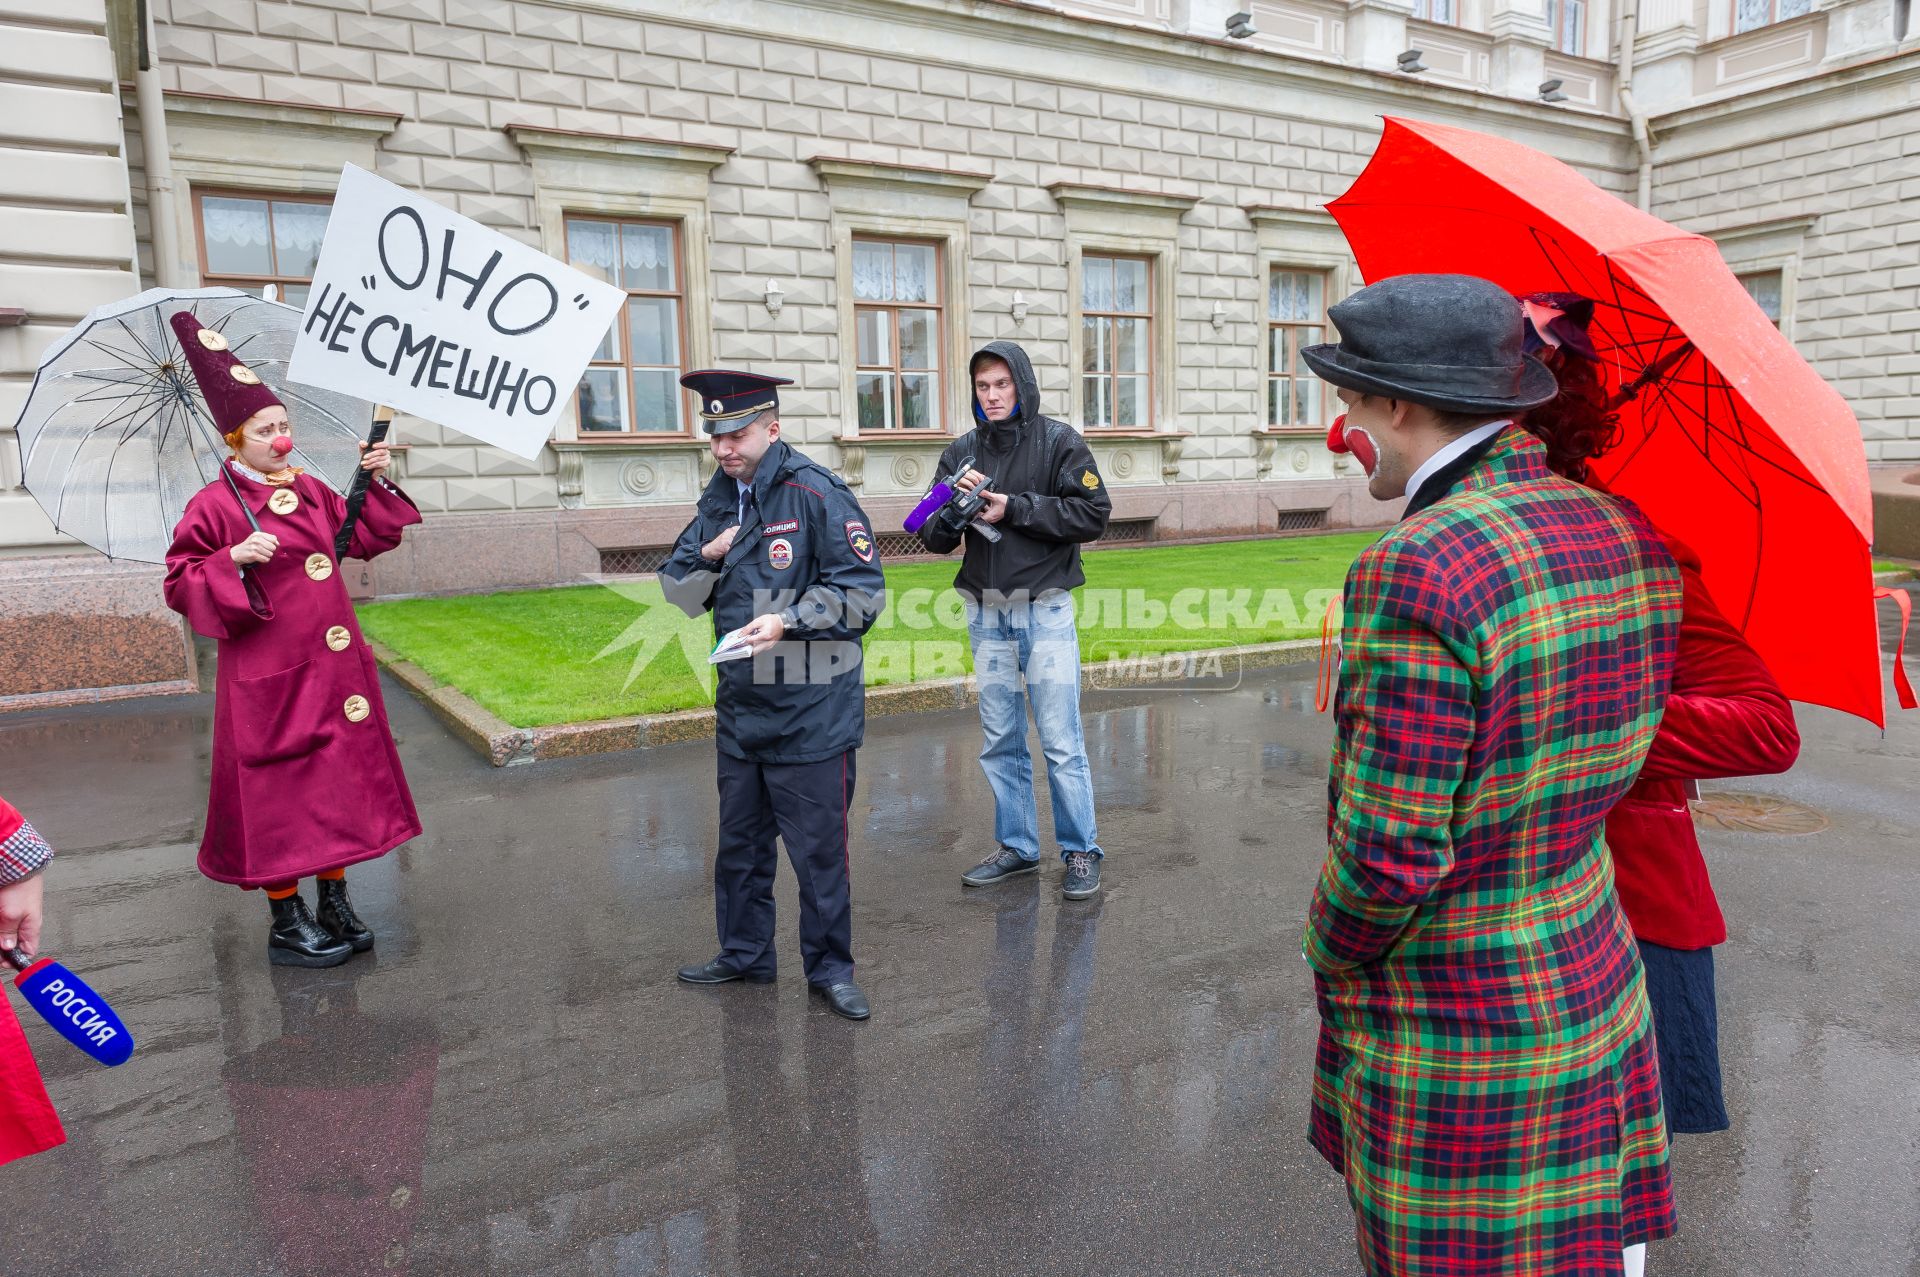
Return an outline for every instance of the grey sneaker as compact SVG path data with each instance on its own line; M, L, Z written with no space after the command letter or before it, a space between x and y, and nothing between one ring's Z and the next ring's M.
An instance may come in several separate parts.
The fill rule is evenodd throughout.
M1036 872L1038 868L1038 860L1028 861L1012 849L1002 846L972 869L963 874L963 884L970 886L984 886L1016 876Z
M1100 890L1101 858L1090 852L1072 852L1065 855L1066 871L1061 892L1066 899L1073 900L1085 899L1096 894Z

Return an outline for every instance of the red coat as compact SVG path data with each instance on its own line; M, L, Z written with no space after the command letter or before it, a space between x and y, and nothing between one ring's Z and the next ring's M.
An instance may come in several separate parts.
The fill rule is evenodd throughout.
M385 716L375 662L362 636L331 546L345 515L343 498L317 479L303 474L288 488L273 488L233 473L262 530L280 538L274 558L241 573L227 552L252 531L224 476L191 498L168 553L165 601L200 633L218 641L218 664L208 816L198 866L210 878L247 887L264 886L376 857L422 832ZM400 490L377 481L369 490L349 554L367 560L399 544L403 529L421 516ZM294 509L277 513L268 502L289 490L298 500Z
M1760 658L1713 605L1692 550L1667 538L1682 570L1683 616L1671 690L1656 738L1634 786L1610 813L1605 826L1621 902L1636 938L1675 949L1698 949L1722 943L1728 936L1694 829L1684 784L1690 780L1778 773L1793 766L1800 741L1790 703Z

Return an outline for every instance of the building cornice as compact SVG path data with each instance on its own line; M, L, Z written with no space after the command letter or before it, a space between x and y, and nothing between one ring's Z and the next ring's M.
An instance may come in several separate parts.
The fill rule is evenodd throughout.
M938 168L857 160L816 154L806 161L824 183L830 186L836 182L852 182L864 185L893 187L947 195L970 196L993 182L993 174Z
M1655 164L1663 164L1762 145L1839 124L1856 122L1875 115L1861 97L1882 92L1904 105L1920 81L1920 47L1897 53L1823 72L1790 83L1761 88L1651 117L1649 125L1660 138ZM1781 126L1758 136L1751 132L1751 117L1763 114L1785 115ZM1836 109L1842 118L1821 118L1820 111ZM1721 141L1719 125L1731 128L1731 134Z
M1344 97L1352 108L1321 119L1346 127L1377 129L1382 114L1408 114L1474 127L1519 126L1590 147L1606 147L1606 159L1584 154L1573 161L1593 170L1627 175L1635 170L1624 158L1629 138L1624 120L1591 113L1567 113L1469 88L1419 81L1393 73L1307 59L1226 40L1152 28L1005 0L762 0L756 28L761 35L814 48L881 56L891 45L877 34L862 45L834 41L820 33L820 13L839 14L859 21L866 30L909 23L917 38L911 61L972 73L1050 79L1117 92L1147 92L1159 99L1201 108L1289 114L1259 101L1273 93L1277 80L1323 106ZM943 52L941 36L984 36L1008 51L1045 49L1048 68L1022 66L1015 57L989 68ZM1191 72L1236 82L1251 91L1235 101L1138 75L1142 68ZM647 19L702 30L711 29L711 9L703 0L649 0ZM1126 63L1137 87L1092 81L1074 70L1106 58ZM576 0L572 8L632 18L634 8L601 0ZM791 22L772 22L783 10L791 14Z
M515 124L506 126L504 130L515 143L530 156L547 156L570 159L621 160L663 164L692 169L709 170L725 163L735 153L733 148L700 144L682 143L659 139L546 128Z
M1183 213L1199 202L1199 196L1184 195L1080 183L1056 182L1046 188L1063 207L1083 207L1140 211L1158 211L1175 214Z
M1337 222L1331 213L1323 209L1305 208L1267 204L1251 204L1243 206L1243 210L1253 225L1274 224L1314 230L1337 229Z
M391 134L403 120L401 114L340 107L317 107L290 103L168 90L162 98L169 117L192 118L244 126L271 127L277 133L302 130L336 137L344 135L377 138Z

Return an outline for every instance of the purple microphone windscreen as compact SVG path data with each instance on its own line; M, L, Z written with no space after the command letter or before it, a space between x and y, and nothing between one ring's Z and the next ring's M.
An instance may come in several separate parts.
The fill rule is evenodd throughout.
M936 484L906 518L903 525L905 531L916 534L931 515L947 503L953 494L953 487L949 482L943 481Z
M67 1040L101 1064L113 1067L123 1063L131 1056L135 1043L122 1021L99 995L69 970L53 959L41 959L24 968L14 982L30 1005Z

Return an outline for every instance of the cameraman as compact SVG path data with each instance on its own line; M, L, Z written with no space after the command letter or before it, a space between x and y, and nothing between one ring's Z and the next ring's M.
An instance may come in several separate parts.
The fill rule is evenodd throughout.
M966 602L984 739L980 762L995 796L995 849L962 877L968 886L982 886L1037 870L1040 853L1033 767L1026 739L1026 698L1030 695L1051 791L1054 829L1066 870L1062 890L1067 899L1085 899L1099 891L1103 853L1097 842L1093 794L1079 706L1080 661L1071 590L1083 584L1080 545L1103 535L1112 506L1085 440L1068 424L1040 415L1038 384L1028 354L1015 342L995 341L977 351L970 362L977 427L945 449L935 476L966 493L988 483L977 519L1002 533L995 542L943 512L923 523L918 536L931 552L946 554L965 541L965 553L954 586ZM962 475L955 472L969 456L975 463Z

